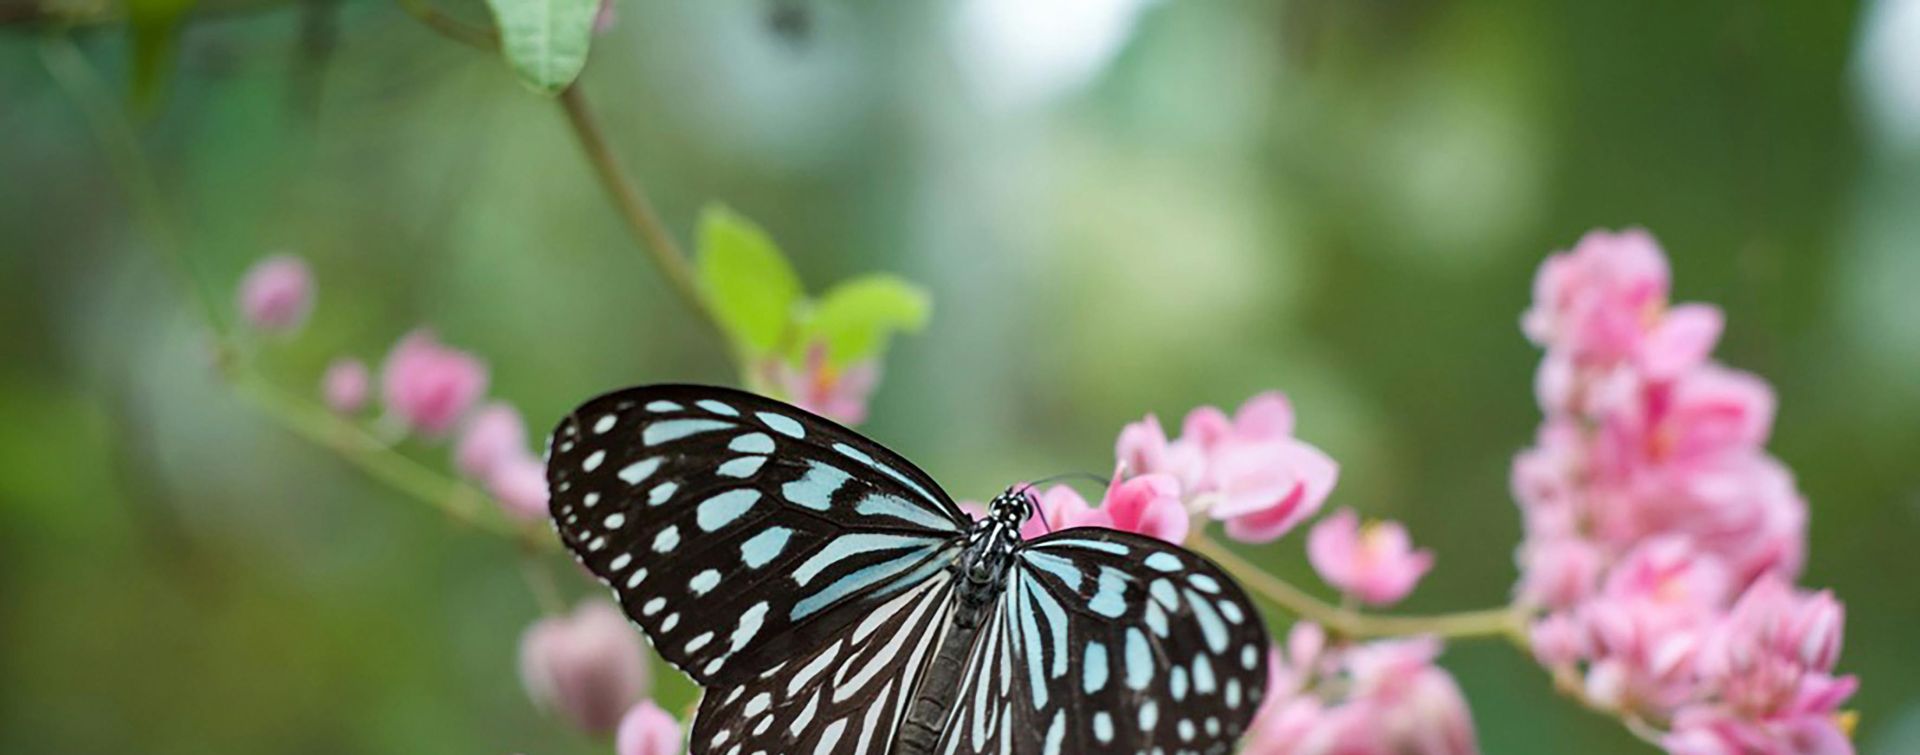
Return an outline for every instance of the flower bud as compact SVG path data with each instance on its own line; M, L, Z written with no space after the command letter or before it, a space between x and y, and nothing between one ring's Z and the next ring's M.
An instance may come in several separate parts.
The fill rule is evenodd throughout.
M637 636L619 609L602 600L583 603L570 615L541 619L526 631L520 642L520 667L523 683L533 701L544 709L554 711L585 731L599 734L613 731L625 712L643 696L649 681L646 659Z
M259 261L246 272L239 286L238 305L245 322L256 330L274 334L289 334L298 330L304 323L311 310L314 297L314 284L311 272L305 260L290 254L277 254Z

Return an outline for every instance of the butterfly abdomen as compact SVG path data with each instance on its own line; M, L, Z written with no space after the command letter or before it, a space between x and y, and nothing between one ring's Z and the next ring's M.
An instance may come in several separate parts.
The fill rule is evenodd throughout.
M934 750L954 703L954 696L960 686L962 671L981 623L978 618L963 624L957 615L953 627L931 663L926 682L914 699L891 752L895 755L926 755Z

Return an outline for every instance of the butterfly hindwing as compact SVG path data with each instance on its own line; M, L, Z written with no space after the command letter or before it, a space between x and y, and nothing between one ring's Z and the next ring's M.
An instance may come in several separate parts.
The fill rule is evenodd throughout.
M816 652L888 600L929 582L952 562L967 518L928 476L897 455L843 427L788 405L732 389L664 384L621 390L589 401L560 422L550 441L548 472L551 514L562 541L590 571L614 589L625 612L644 630L663 657L704 685L744 683L783 660Z
M1105 529L1079 528L1054 533L1027 543L1019 550L1001 601L976 641L936 753L951 753L1228 752L1248 726L1266 688L1268 639L1260 617L1242 590L1208 560L1153 538Z
M737 686L710 688L702 700L690 741L693 753L780 753L830 755L834 753L887 753L931 661L944 639L953 610L951 575L944 573L891 599L811 652L800 654Z

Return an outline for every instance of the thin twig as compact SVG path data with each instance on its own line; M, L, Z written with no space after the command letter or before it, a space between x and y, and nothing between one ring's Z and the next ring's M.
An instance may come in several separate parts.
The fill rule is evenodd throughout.
M649 255L678 297L717 333L722 329L701 293L690 256L668 230L639 181L626 171L610 144L580 84L576 81L561 92L557 99L584 153L629 231ZM498 45L497 30L478 27L445 15L424 0L400 0L401 7L424 25L450 39L481 49L495 49Z
M404 11L434 31L454 41L479 49L493 50L498 46L497 32L492 28L469 23L446 14L430 4L427 0L400 0L399 4Z
M433 506L457 523L511 538L522 538L523 528L488 512L484 497L469 485L441 473L389 448L354 422L341 417L316 404L291 395L245 367L233 370L231 382L237 395L277 423L316 444L331 449L371 477L411 497Z
M150 243L173 262L166 269L180 279L182 286L193 292L204 319L224 344L230 328L207 283L198 273L183 244L183 235L173 222L151 165L146 159L134 127L125 116L118 99L69 37L59 33L43 36L40 46L42 62L58 86L73 99L93 133L113 174L122 187L135 218Z
M683 302L718 332L719 326L700 291L690 258L665 227L640 184L626 172L606 139L578 81L559 94L559 101L582 148L629 229L642 244Z
M1430 634L1453 639L1500 637L1524 643L1520 614L1512 607L1423 616L1373 615L1339 607L1318 599L1299 588L1262 570L1201 532L1190 538L1187 545L1195 551L1212 559L1255 593L1302 618L1316 622L1337 633L1359 638Z
M467 484L425 466L387 446L358 425L329 411L316 403L285 392L253 371L245 362L217 298L198 275L168 211L135 132L87 60L67 37L49 36L41 46L43 62L84 113L126 194L149 241L172 263L168 268L190 293L209 329L218 354L217 367L230 382L237 396L280 425L313 442L333 450L374 479L439 509L454 521L486 531L537 543L542 539L527 537L526 529L489 513L485 497Z

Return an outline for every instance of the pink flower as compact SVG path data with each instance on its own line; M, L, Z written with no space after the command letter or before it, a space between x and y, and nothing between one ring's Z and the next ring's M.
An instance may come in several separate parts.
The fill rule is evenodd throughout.
M1038 503L1035 513L1022 524L1021 532L1023 539L1031 540L1055 531L1085 526L1112 527L1111 518L1094 508L1074 489L1065 485L1054 485L1037 494Z
M321 389L322 396L328 407L342 414L356 414L364 408L368 397L371 379L368 369L359 359L341 358L333 361L323 375Z
M1727 595L1727 573L1717 560L1694 550L1681 538L1666 537L1649 541L1626 556L1609 575L1601 594L1580 607L1580 620L1589 630L1594 658L1586 676L1586 695L1602 705L1640 712L1658 718L1666 716L1699 692L1692 666Z
M1789 578L1798 575L1805 558L1807 504L1786 467L1770 456L1756 453L1739 455L1694 472L1676 485L1668 496L1647 501L1641 525L1691 534L1697 547L1719 556L1732 571L1735 583L1744 585L1764 573L1775 573Z
M1666 258L1655 240L1643 230L1633 229L1618 233L1591 231L1570 252L1554 255L1543 264L1535 280L1533 305L1522 318L1523 329L1534 344L1567 350L1578 362L1611 362L1633 355L1666 306L1670 276Z
M487 492L499 502L508 515L520 521L530 521L544 518L548 515L549 497L545 464L527 452L522 451L498 460L483 481Z
M1177 481L1189 507L1225 523L1228 535L1244 541L1261 542L1276 539L1316 513L1337 481L1338 465L1320 450L1293 437L1294 413L1285 395L1273 390L1248 399L1232 417L1213 406L1198 407L1185 416L1180 439L1169 441L1156 417L1150 416L1124 427L1115 445L1122 476L1165 474Z
M1584 628L1570 613L1555 613L1538 620L1528 629L1529 644L1537 661L1550 668L1569 667L1590 653Z
M408 334L390 351L382 370L383 398L389 409L412 428L431 435L439 435L451 429L485 391L488 381L487 366L474 356L442 345L430 330L420 329Z
M1116 442L1116 454L1122 473L1128 476L1159 473L1170 474L1190 488L1199 484L1205 468L1205 460L1198 445L1190 443L1177 444L1170 442L1156 417L1150 414L1140 421L1124 426Z
M1850 677L1831 677L1840 649L1845 611L1830 593L1798 592L1781 579L1770 575L1755 583L1739 600L1714 633L1700 657L1698 669L1721 706L1745 718L1760 720L1831 715L1852 692L1856 682Z
M1671 307L1648 334L1636 356L1638 368L1650 377L1658 380L1674 378L1693 368L1705 363L1716 345L1724 327L1724 316L1717 307L1701 304L1687 304Z
M1226 534L1244 542L1267 542L1278 538L1318 512L1338 480L1339 465L1314 446L1292 439L1234 444L1218 450L1211 471L1218 500L1208 509L1211 517L1225 522Z
M1247 755L1464 755L1477 752L1476 738L1464 699L1450 675L1433 663L1440 644L1429 637L1329 647L1318 625L1300 621L1290 633L1285 653L1275 649L1270 656L1268 693L1244 742Z
M1518 590L1519 597L1528 604L1550 608L1568 608L1584 601L1596 591L1605 563L1605 556L1595 545L1581 538L1570 536L1529 539L1520 549L1521 581Z
M245 322L259 331L276 334L288 334L298 330L304 323L312 308L315 288L311 271L304 259L290 254L275 254L254 264L243 276L238 290L238 306Z
M1179 495L1180 491L1177 481L1166 475L1154 474L1122 480L1116 475L1099 507L1090 506L1076 490L1064 485L1054 485L1037 494L1038 504L1034 515L1022 524L1021 536L1028 541L1056 531L1078 527L1100 527L1142 534L1175 543L1182 542L1187 534L1189 523ZM962 502L962 510L978 510L977 519L986 513L977 503Z
M1478 753L1475 733L1464 698L1450 675L1432 663L1441 649L1438 641L1427 636L1405 640L1383 641L1361 646L1350 652L1347 662L1354 681L1354 695L1372 707L1369 726L1386 744L1384 752L1441 755Z
M615 755L678 755L682 750L682 737L680 725L675 718L650 700L643 700L628 711L620 721L615 740Z
M597 600L582 603L571 615L540 619L523 634L520 645L520 667L523 683L535 704L558 713L583 730L594 733L612 732L626 711L642 697L649 683L646 656L622 612L611 604Z
M462 430L454 452L456 467L471 478L485 480L501 464L514 457L528 455L525 424L519 412L509 404L497 401L486 404L470 417Z
M1648 384L1644 394L1629 397L1627 406L1607 409L1599 452L1608 454L1615 465L1624 465L1627 474L1646 472L1680 475L1733 454L1757 451L1764 445L1771 427L1776 401L1767 383L1750 374L1709 365L1691 371L1669 384Z
M1771 721L1756 721L1740 718L1709 706L1700 706L1682 710L1675 718L1670 733L1661 739L1661 746L1672 755L1854 755L1854 748L1837 716L1807 716Z
M1364 602L1375 605L1392 604L1404 598L1432 566L1432 553L1425 550L1414 550L1404 526L1394 521L1371 522L1363 526L1354 511L1343 508L1314 526L1309 532L1307 550L1310 562L1326 582Z
M804 364L798 367L779 359L771 364L773 382L789 401L807 410L847 425L857 425L866 419L868 400L881 378L878 361L868 360L837 368L828 362L826 347L822 344L817 344L808 350Z
M1142 534L1176 544L1184 542L1191 524L1180 497L1181 489L1179 482L1170 475L1148 474L1124 480L1114 479L1099 510L1107 519L1106 525L1114 529Z

